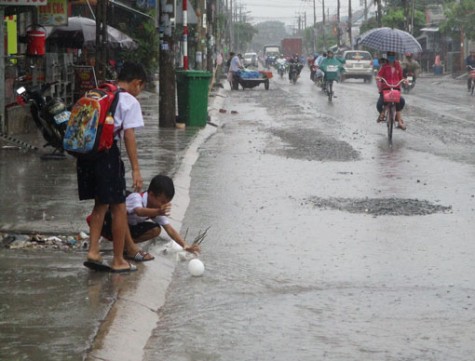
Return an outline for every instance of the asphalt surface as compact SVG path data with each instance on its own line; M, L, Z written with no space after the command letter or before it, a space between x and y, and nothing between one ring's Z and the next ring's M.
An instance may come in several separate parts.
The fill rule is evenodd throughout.
M117 275L90 271L82 266L87 250L87 226L84 220L92 208L92 202L79 202L77 196L75 162L73 158L48 159L49 150L42 147L43 141L38 134L14 136L16 138L39 149L35 151L22 149L11 142L0 141L0 256L0 360L58 361L75 360L141 360L143 348L158 320L158 310L164 301L167 288L171 280L177 259L177 254L169 251L170 239L160 238L143 246L157 257L154 261L138 265L139 271L129 275ZM160 173L169 175L174 179L176 190L171 217L172 224L179 230L189 201L188 192L191 168L198 156L198 146L217 129L211 124L203 128L163 129L158 127L158 94L144 92L140 97L146 125L144 130L137 133L140 165L145 187L153 176ZM220 95L212 93L208 105L210 118L219 106ZM102 242L101 247L106 259L111 259L111 243ZM129 164L126 160L127 184L131 183Z

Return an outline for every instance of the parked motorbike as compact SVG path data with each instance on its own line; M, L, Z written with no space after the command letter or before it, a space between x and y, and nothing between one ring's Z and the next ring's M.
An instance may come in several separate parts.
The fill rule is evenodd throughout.
M413 72L406 72L405 74L406 82L403 82L402 84L402 88L404 93L408 93L414 88L415 84L415 78Z
M65 103L60 98L54 98L46 95L55 82L38 85L24 86L20 86L16 91L17 96L16 100L18 104L26 106L28 103L30 106L30 112L37 127L46 141L45 147L49 146L53 148L52 157L64 157L63 146L63 140L66 127L70 116L70 112L67 108Z

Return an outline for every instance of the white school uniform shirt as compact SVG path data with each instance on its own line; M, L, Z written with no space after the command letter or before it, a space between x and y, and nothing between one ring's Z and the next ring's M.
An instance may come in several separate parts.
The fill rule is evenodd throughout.
M147 208L148 192L140 193L135 192L126 197L126 205L128 220L129 225L135 225L148 221L152 221L162 226L169 224L169 219L165 216L158 216L154 218L142 217L136 215L135 210L137 208Z
M144 121L140 104L138 100L134 96L127 92L120 92L116 95L120 97L114 115L114 134L116 134L116 139L123 135L118 134L123 133L123 130L134 128L140 128L144 127Z

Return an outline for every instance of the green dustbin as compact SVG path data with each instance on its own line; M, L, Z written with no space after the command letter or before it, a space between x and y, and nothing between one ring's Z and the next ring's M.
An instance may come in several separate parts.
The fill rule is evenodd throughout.
M212 76L212 72L191 70L185 71L177 71L176 74L177 89L178 105L178 115L179 121L184 123L188 126L204 126L207 124L208 116L208 95L209 83Z

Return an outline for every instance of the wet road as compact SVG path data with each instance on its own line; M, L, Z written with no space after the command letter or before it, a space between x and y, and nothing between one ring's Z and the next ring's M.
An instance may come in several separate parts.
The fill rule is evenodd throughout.
M420 79L413 93L408 95L405 117L409 130L395 132L393 148L388 147L384 125L376 125L376 85L350 80L335 87L338 97L330 105L304 74L294 87L284 80L274 79L268 92L261 87L237 92L228 91L224 107L228 112L219 114L220 129L200 148L200 156L192 171L191 202L184 219L184 228L196 232L210 226L201 257L207 268L202 278L190 277L185 262L179 263L157 326L147 345L145 360L190 361L236 360L245 361L332 360L336 361L471 360L475 351L474 295L475 271L474 217L475 213L475 124L473 117L474 98L465 95L464 83L450 82L439 84L440 79Z

